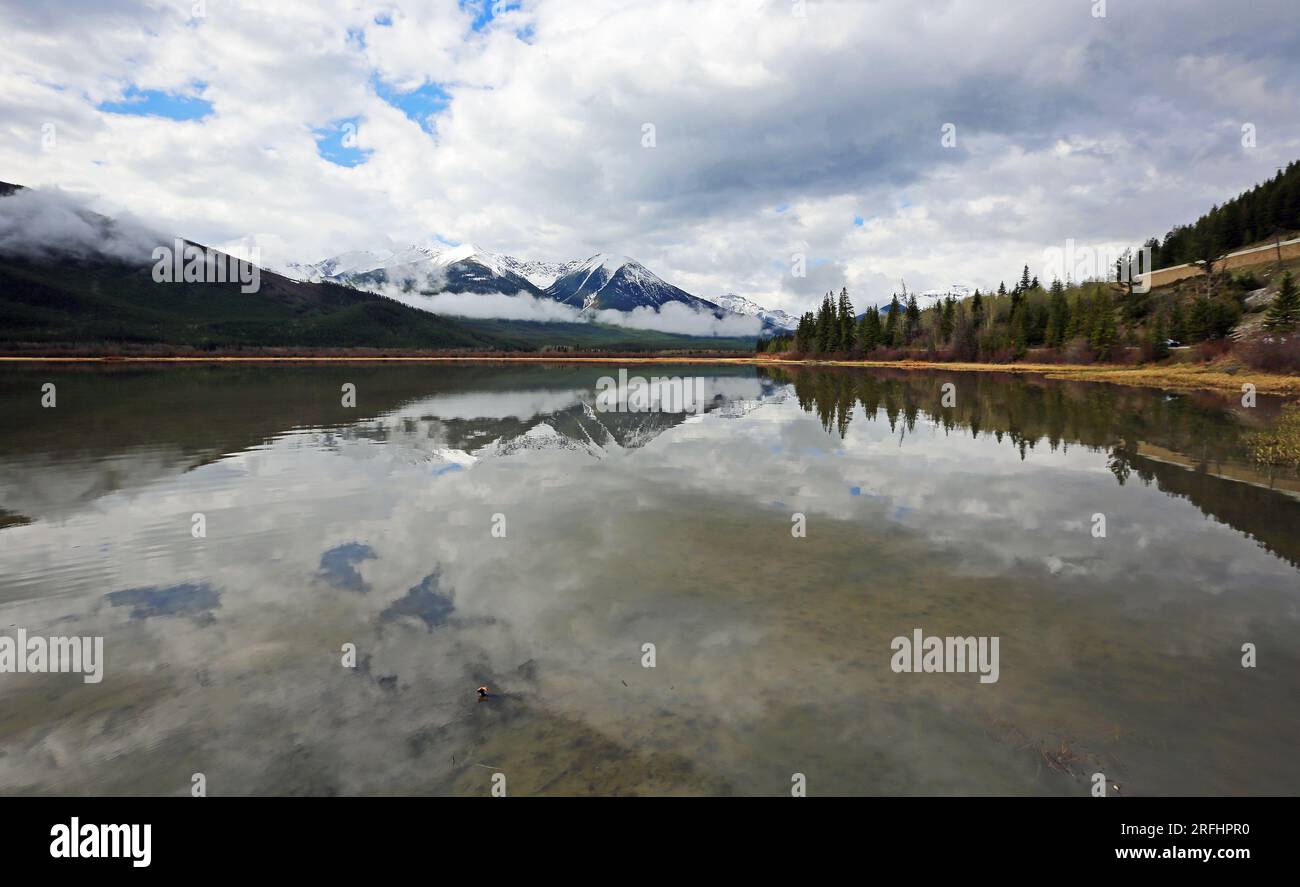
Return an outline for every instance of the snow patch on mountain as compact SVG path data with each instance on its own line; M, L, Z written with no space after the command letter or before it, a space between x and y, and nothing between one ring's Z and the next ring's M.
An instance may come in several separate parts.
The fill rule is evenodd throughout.
M744 297L734 294L726 294L711 300L718 306L731 313L758 318L767 326L787 330L794 330L798 324L798 318L778 309L767 309Z
M465 243L454 246L417 244L387 251L355 250L311 264L288 266L288 277L309 282L328 281L370 291L430 312L461 316L573 322L589 320L629 327L704 336L752 336L766 329L792 329L797 321L782 312L771 312L737 296L734 308L702 299L668 283L628 256L600 252L584 261L556 262L522 260Z
M931 289L915 293L918 303L924 307L927 302L941 301L948 296L961 300L970 297L974 292L973 288L960 284L950 284L947 288Z

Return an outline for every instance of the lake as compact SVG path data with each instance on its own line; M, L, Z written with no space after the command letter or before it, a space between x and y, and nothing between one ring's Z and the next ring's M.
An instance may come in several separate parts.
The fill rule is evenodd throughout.
M1277 418L1279 403L1264 397L1251 409L1235 399L991 373L671 365L622 367L628 374L692 379L686 411L633 412L601 400L619 365L437 364L5 367L0 389L0 636L103 637L102 680L75 673L0 673L0 794L188 794L197 780L210 795L285 794L663 794L810 795L1089 795L1097 772L1119 796L1300 794L1300 480L1294 470L1263 470L1250 459L1250 434ZM899 669L896 640L921 637L997 639L997 671Z

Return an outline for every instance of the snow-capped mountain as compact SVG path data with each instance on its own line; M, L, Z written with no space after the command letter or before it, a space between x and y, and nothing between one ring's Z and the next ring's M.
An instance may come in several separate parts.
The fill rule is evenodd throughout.
M495 257L501 266L527 280L540 289L544 290L551 285L559 278L577 269L582 263L577 260L565 262L550 262L542 260L521 260L507 255L497 254Z
M718 313L718 306L667 283L630 257L599 253L556 280L545 290L548 296L562 303L580 309L629 311L641 307L658 308L667 302L679 302L702 311Z
M798 318L778 309L769 310L746 298L735 294L727 294L711 300L718 306L732 313L759 318L763 323L765 328L771 328L790 331L798 327Z
M919 306L923 308L927 307L934 302L942 300L950 295L959 300L967 298L973 295L973 288L959 284L952 284L945 288L928 290L915 293Z
M528 263L480 249L471 243L452 247L410 246L385 253L354 251L313 264L289 266L289 274L297 279L314 282L324 280L378 292L392 286L428 294L444 292L496 293L513 294L522 292L538 297L542 296L542 287L531 281L529 274L544 280L549 273L560 273L564 266L545 263Z
M696 296L664 281L633 258L600 253L584 261L553 262L521 259L465 244L457 246L413 245L388 251L353 251L310 264L291 264L286 270L287 275L303 282L328 281L392 296L394 286L405 292L436 293L527 294L537 298L548 298L581 311L614 310L627 312L637 308L659 309L667 303L678 303L718 318L734 315L758 318L768 332L793 329L798 320L781 311L769 311L741 296L726 296L717 303Z

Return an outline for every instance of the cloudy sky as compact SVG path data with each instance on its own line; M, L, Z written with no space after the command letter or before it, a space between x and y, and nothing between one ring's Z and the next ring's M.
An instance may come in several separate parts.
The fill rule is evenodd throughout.
M419 0L415 2L178 0L0 0L0 180L61 187L199 241L223 246L254 236L268 265L315 260L350 249L426 242L469 243L526 258L571 260L602 251L633 255L664 278L706 298L733 291L787 311L808 307L828 289L847 285L858 304L887 298L903 278L912 289L1012 280L1022 264L1044 268L1044 251L1073 240L1092 245L1138 242L1185 222L1300 156L1300 24L1292 0L999 0L872 2L868 0ZM807 255L807 277L790 273L794 253Z

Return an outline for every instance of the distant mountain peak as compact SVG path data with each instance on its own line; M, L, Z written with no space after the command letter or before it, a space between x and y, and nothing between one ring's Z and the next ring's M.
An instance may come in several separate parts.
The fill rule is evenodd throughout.
M554 281L546 290L547 295L562 303L585 310L613 310L626 311L648 307L657 310L666 303L675 302L684 304L697 310L717 314L717 306L666 282L635 260L627 256L608 253L597 253L581 263L573 270Z
M732 313L759 318L763 323L765 328L772 328L787 331L798 327L798 318L780 309L767 309L751 300L733 293L729 293L715 298L711 300L720 307Z
M632 257L600 251L584 260L559 263L521 259L485 250L470 242L459 244L414 245L386 251L355 250L308 265L289 265L288 274L298 280L335 282L384 294L391 293L394 286L427 294L446 292L525 294L538 298L549 298L584 312L611 310L626 312L647 307L657 312L666 304L677 303L720 319L730 313L759 318L768 327L788 328L794 321L782 312L770 312L745 300L744 310L725 309L665 281Z

